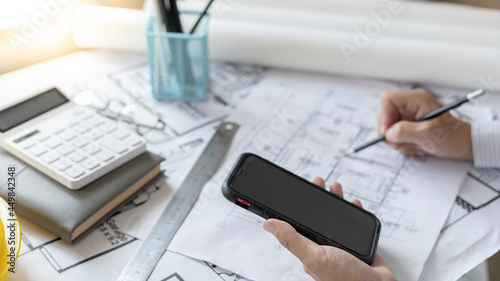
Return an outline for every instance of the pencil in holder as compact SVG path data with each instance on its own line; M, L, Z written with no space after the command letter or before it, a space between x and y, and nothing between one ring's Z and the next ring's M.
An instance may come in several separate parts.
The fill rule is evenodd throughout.
M149 68L150 68L152 92L154 98L158 100L199 101L204 100L209 78L209 63L207 37L207 28L209 16L205 14L205 19L194 34L190 34L170 32L161 32L157 21L152 15L148 21L145 30L147 38ZM197 12L181 12L184 14L196 16L201 14Z

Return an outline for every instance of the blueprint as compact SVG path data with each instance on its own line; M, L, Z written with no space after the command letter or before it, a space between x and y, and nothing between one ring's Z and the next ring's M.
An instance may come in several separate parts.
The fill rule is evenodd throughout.
M401 280L413 280L426 257L431 252L419 280L454 280L500 249L500 226L496 220L500 204L500 172L496 170L472 169L466 177L458 196L451 186L460 181L460 176L429 193L403 182L426 180L425 175L436 174L425 170L426 165L443 171L464 169L460 163L445 162L442 167L433 159L407 159L381 144L350 158L340 155L355 144L372 137L374 124L373 113L377 108L380 92L396 88L395 84L269 71L264 68L217 62L211 64L210 90L204 103L172 103L155 101L149 94L149 77L145 58L136 59L126 67L118 68L117 62L129 57L95 52L98 56L88 56L90 52L66 64L58 63L56 69L39 67L37 71L52 73L57 69L84 68L88 62L88 73L104 73L99 63L114 67L108 74L79 81L71 81L64 89L73 94L89 88L126 103L141 103L156 113L166 124L164 130L156 132L148 146L149 150L162 155L168 160L161 164L166 176L153 182L138 196L77 244L71 245L32 223L21 219L22 241L18 263L19 273L8 275L8 280L115 280L148 232L206 144L218 123L229 114L243 125L240 136L233 144L233 155L243 151L254 151L310 179L315 176L323 176L329 181L338 180L343 184L347 198L360 198L366 208L378 215L384 225L379 252L397 271ZM309 280L299 263L271 236L262 230L263 219L229 203L220 197L220 185L229 167L225 166L207 185L182 231L203 217L207 219L193 229L204 235L180 234L175 241L175 251L185 255L169 251L163 256L150 280L213 280L238 281L245 277L260 280ZM500 114L471 107L463 114L469 117L479 112L480 119L488 120ZM453 100L464 92L439 88L434 93L445 93L442 100ZM256 258L252 251L258 250L264 266L248 268L247 264ZM482 102L481 108L500 104L499 97ZM436 227L420 223L426 216L434 218ZM0 169L9 164L17 159L1 158ZM435 196L446 202L433 210ZM187 246L199 243L210 240L197 250ZM416 240L420 247L411 255L405 254L413 248ZM253 237L241 240L242 229ZM32 73L27 77L20 76L19 81L38 76ZM109 240L111 230L118 239ZM438 238L433 250L429 242ZM428 178L429 185L439 179ZM422 198L426 199L413 201L410 197ZM256 99L261 105L253 107ZM416 263L409 268L403 264ZM16 162L19 168L26 168L20 163ZM221 212L213 206L220 205Z
M205 186L198 202L168 249L196 258L211 261L248 278L258 280L309 280L298 260L280 246L274 238L262 230L263 219L228 202L221 194L220 190L222 181L237 157L243 152L254 152L309 180L318 175L324 177L327 182L338 181L343 185L346 199L359 198L366 209L374 213L382 223L382 229L378 252L392 267L400 280L417 280L454 202L470 164L430 158L406 158L383 143L349 157L344 154L347 150L374 137L375 117L378 108L380 92L396 88L394 84L358 80L340 79L315 75L273 71L254 90L251 96L227 119L240 124L240 129L233 143L226 166ZM264 270L271 263L273 270Z
M455 280L500 250L500 227L496 215L500 209L500 169L492 169L470 168L470 169L452 208L438 240L426 263L425 268L419 280L423 281L440 280ZM500 114L500 95L491 94L471 104L464 105L460 109L460 115L465 116L473 121L498 121ZM463 95L463 91L439 89L435 92L444 93L443 99L452 100Z
M19 273L9 275L7 280L116 280L122 270L154 223L212 135L219 121L232 111L237 105L249 95L251 88L261 80L266 70L260 67L253 67L215 62L211 64L211 82L206 101L202 103L168 102L157 102L151 96L145 94L149 89L149 73L146 62L140 61L126 68L86 80L57 85L70 96L84 90L90 89L120 103L139 103L153 110L166 125L163 130L156 132L152 142L148 143L148 149L168 159L160 165L166 176L155 179L139 195L129 202L118 212L98 226L87 236L76 244L69 244L53 234L28 221L21 218L22 242L17 264ZM194 281L198 280L229 281L245 280L242 276L235 274L208 262L196 260L171 252L166 252L149 280ZM14 163L20 172L24 169L32 169L2 150L0 156L1 167ZM174 113L176 118L170 118Z

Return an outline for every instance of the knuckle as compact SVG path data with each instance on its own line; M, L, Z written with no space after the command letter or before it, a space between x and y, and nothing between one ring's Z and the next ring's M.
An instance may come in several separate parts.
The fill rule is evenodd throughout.
M403 134L403 126L402 128L401 124L395 124L392 129L392 135L395 140L400 140L402 138Z
M380 97L382 101L383 100L387 100L391 98L393 94L393 92L389 91L384 91L386 92L382 92Z
M308 258L303 261L303 266L305 271L309 274L313 273L313 274L317 273L320 269L321 268L327 268L331 266L329 258L327 253L324 249L324 248L318 246L311 250L311 254Z
M291 242L290 235L288 231L284 231L286 232L278 232L276 236L277 236L278 241L282 244L282 246L288 249L290 248Z
M423 137L427 137L430 136L435 126L434 126L433 122L422 122L418 127L417 131L419 136Z
M313 271L308 267L304 264L303 263L303 268L306 273L311 276L315 275L315 272Z
M421 95L426 96L432 96L426 89L422 88L417 88L419 89L415 89L415 92Z

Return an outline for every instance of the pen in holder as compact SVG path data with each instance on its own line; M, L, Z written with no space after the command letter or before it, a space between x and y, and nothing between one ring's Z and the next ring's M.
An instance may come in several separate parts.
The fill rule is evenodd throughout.
M154 16L150 17L146 25L145 32L147 37L149 66L151 75L151 82L153 97L158 100L202 101L204 98L209 78L209 69L207 35L207 28L209 16L205 15L204 22L200 25L195 34L190 34L170 32L161 32ZM201 15L197 12L182 12L182 14L193 15Z

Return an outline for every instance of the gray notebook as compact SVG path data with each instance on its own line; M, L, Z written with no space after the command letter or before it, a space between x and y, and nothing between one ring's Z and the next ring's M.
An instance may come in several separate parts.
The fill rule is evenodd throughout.
M6 181L8 166L16 167L15 211L17 215L21 216L59 236L64 240L72 243L93 227L110 215L122 205L130 199L150 181L161 173L160 164L164 159L159 156L149 152L144 153L102 177L79 190L71 190L67 188L39 172L0 148L0 170L0 177L1 183L0 196L6 200L8 191Z

